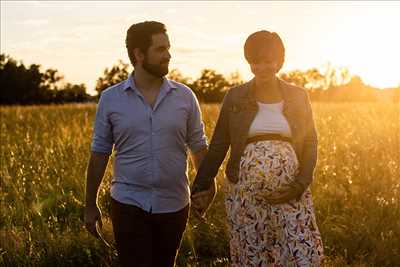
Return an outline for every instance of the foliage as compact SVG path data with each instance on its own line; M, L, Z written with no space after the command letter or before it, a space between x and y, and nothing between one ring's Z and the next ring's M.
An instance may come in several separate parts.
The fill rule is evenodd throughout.
M68 83L63 83L63 76L55 69L48 69L43 72L41 70L41 65L33 64L28 67L12 58L4 54L0 54L0 85L1 89L0 104L12 105L13 104L38 104L53 103L76 102L83 102L89 100L90 96L86 94L86 88L84 84L77 85Z
M315 68L311 68L304 71L300 70L294 70L278 74L280 78L288 82L307 89L312 90L325 90L330 88L339 86L347 84L350 80L351 76L348 69L344 68L334 69L329 63L323 73L319 69Z
M186 85L191 88L201 103L202 102L221 102L227 90L231 87L239 84L243 82L238 72L232 73L228 79L221 74L217 73L215 70L207 69L202 70L199 79L193 80L192 78L186 77L177 69L172 69L169 73L167 77L171 79ZM129 73L128 71L129 65L120 60L110 68L105 69L102 77L97 80L96 91L100 94L103 90L128 78Z
M200 102L221 102L227 90L229 89L230 85L223 75L218 73L215 70L207 69L202 70L199 78L194 81L191 85L192 90L193 90Z
M0 54L0 84L1 90L0 105L26 104L34 104L84 102L95 100L103 90L126 79L130 72L130 65L120 60L112 66L104 70L102 76L97 79L95 89L98 93L96 97L88 96L85 84L72 84L64 81L64 77L55 69L48 69L41 72L41 65L33 64L27 67L22 63L4 54ZM329 63L325 71L315 68L304 70L294 70L278 74L280 78L290 83L306 88L312 101L340 102L367 101L371 102L382 101L395 103L400 101L400 87L381 90L365 85L359 76L351 76L346 68L335 69ZM177 69L172 69L168 75L170 79L180 82L188 86L193 90L200 102L207 103L220 103L227 90L244 82L238 71L235 72L226 77L215 70L204 68L197 79L186 77Z
M129 65L119 60L117 63L110 68L106 68L103 73L103 76L98 78L95 89L98 93L99 96L101 92L107 88L120 82L127 79L129 74Z
M312 68L305 70L296 70L280 73L279 77L284 80L295 85L302 87L308 90L311 100L315 101L334 102L376 102L380 101L397 103L400 99L400 87L381 90L364 84L360 77L350 75L349 69L343 68L333 68L329 63L324 71L316 68ZM191 88L201 103L219 103L222 101L226 91L235 86L245 82L238 72L232 73L227 77L213 69L206 68L201 71L200 76L196 79L184 76L179 69L172 69L167 76L168 78L184 84ZM99 93L106 88L126 79L130 73L128 71L129 65L120 61L110 68L106 68L102 76L97 81L96 91Z
M88 160L95 108L92 104L31 107L0 107L0 146L0 209L0 266L117 266L116 257L96 240L88 235L84 228L83 217L86 164ZM400 203L399 122L400 106L395 104L363 103L357 104L314 103L313 107L319 137L317 170L312 189L317 220L323 239L327 258L325 266L397 266L400 261L400 230ZM214 203L206 217L209 224L205 225L191 217L188 224L177 261L178 266L228 266L229 252L223 197L225 161L217 177L219 190ZM99 195L101 207L105 221L105 234L111 234L111 225L108 221L110 204L108 192L111 180L111 164L109 164ZM219 110L218 105L201 105L207 136L210 137L215 125ZM194 169L190 165L189 176L194 177Z
M178 69L173 69L168 73L167 78L175 81L186 85L189 86L192 84L192 79L184 76Z

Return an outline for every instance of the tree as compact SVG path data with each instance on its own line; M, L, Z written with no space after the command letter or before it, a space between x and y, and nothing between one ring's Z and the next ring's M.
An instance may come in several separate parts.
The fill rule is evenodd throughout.
M186 85L190 87L190 86L192 82L190 78L186 77L184 77L182 73L177 69L172 69L169 73L167 77L172 80L179 82Z
M66 83L63 88L56 91L55 92L54 102L57 103L61 103L80 102L84 102L88 101L91 97L86 92L86 86L83 84L76 84Z
M325 79L324 86L323 84L323 89L328 89L334 87L340 86L350 82L350 81L352 77L348 69L343 67L337 68L332 67L332 66L329 62L323 75Z
M227 79L228 82L230 87L234 87L240 85L244 83L244 81L239 72L240 71L236 71L232 73L231 73Z
M0 85L1 91L0 100L0 104L12 105L13 104L40 104L56 102L76 102L85 101L90 98L86 93L86 89L84 85L75 85L67 83L66 88L62 88L63 80L63 76L55 69L48 69L43 72L41 70L41 66L37 64L33 64L27 67L20 61L17 61L8 55L0 54ZM66 92L70 92L71 90L75 93L68 96L67 100L62 99ZM65 90L59 94L58 90Z
M335 69L329 64L324 72L316 68L311 68L305 71L299 70L293 70L279 75L280 78L288 82L307 89L314 91L320 89L327 89L345 84L349 81L351 77L348 70L345 68L341 68Z
M1 91L0 104L14 104L18 103L23 104L32 104L44 99L48 96L41 86L43 78L40 70L40 65L33 64L28 68L21 62L19 62L7 55L2 54L0 58L0 81Z
M98 93L99 96L103 90L122 81L127 79L129 75L129 64L124 63L121 59L117 63L110 68L106 68L103 73L102 77L98 78L95 89Z
M360 76L353 75L348 83L337 86L333 86L326 90L324 90L324 94L322 94L320 100L332 102L332 101L345 102L373 102L377 101L380 93L381 93L379 89L374 88L364 84Z
M223 75L218 73L214 70L210 69L203 69L199 78L192 83L192 89L195 93L200 102L221 102L226 92L230 88L230 84Z
M221 74L218 74L215 70L207 69L202 70L201 75L197 80L193 81L188 77L184 77L181 72L177 69L173 69L168 73L168 78L184 84L188 86L193 90L200 102L219 102L223 100L224 95L229 88L239 85L243 83L243 79L238 71L231 73L227 79Z
M287 82L304 88L307 83L307 79L305 73L299 70L293 70L286 73L283 73L279 74L279 77L283 80Z
M60 82L64 80L64 76L59 73L58 70L54 69L48 69L43 73L42 78L42 84L41 84L45 89L52 90L56 90L60 89Z

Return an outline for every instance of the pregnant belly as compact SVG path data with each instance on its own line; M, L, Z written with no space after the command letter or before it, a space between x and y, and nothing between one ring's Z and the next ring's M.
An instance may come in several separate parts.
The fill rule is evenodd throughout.
M290 143L282 141L273 140L261 141L247 145L243 155L241 159L240 166L239 184L245 194L252 194L256 200L259 195L272 196L278 191L287 189L289 184L293 181L298 171L298 161L294 150Z

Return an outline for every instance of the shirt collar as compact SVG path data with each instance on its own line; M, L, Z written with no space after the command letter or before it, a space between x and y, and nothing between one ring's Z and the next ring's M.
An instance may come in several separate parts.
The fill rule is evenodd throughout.
M128 79L124 81L123 88L124 91L126 91L130 89L134 91L135 92L139 93L139 92L135 84L135 82L133 72L130 75L129 73ZM160 91L164 91L167 93L173 89L177 89L177 86L168 79L164 77L163 78L163 82L161 86Z

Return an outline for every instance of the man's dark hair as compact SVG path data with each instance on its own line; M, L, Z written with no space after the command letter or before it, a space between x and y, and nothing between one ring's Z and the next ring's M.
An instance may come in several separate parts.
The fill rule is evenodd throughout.
M145 54L152 43L152 35L162 33L167 33L166 28L164 24L159 22L153 21L146 21L131 25L127 32L126 41L126 46L128 53L129 58L132 64L135 65L136 61L133 50L136 48L139 48Z
M274 56L277 60L279 65L278 66L278 70L283 66L285 55L285 49L282 41L278 34L274 32L271 32L264 30L253 33L246 40L244 47L244 55L246 59L249 63L256 61L261 55L259 54L262 48L268 49Z

